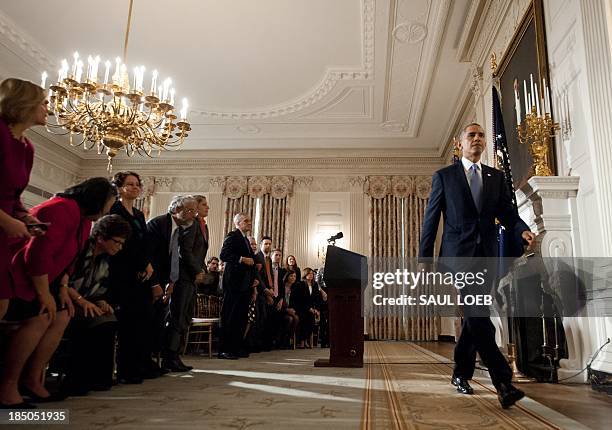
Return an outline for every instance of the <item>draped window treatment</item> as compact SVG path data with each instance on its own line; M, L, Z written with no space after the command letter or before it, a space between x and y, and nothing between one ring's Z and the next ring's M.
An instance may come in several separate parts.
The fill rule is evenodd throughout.
M373 272L394 272L398 269L413 271L417 270L415 262L418 252L420 236L425 210L431 188L431 178L419 176L370 176L366 186L366 192L371 198L370 230L370 253ZM374 294L380 294L384 297L399 297L403 294L411 295L409 287L401 285L385 286L380 291L369 287L364 300L366 305L365 314L369 333L371 338L382 340L437 340L440 328L440 320L431 307L411 306L375 306L372 301ZM433 291L429 285L418 286L418 294L427 294Z
M257 200L260 199L260 224L258 242L263 234L270 236L274 247L278 247L282 250L286 248L286 228L289 211L289 199L293 191L293 178L289 176L257 176L247 177L235 176L226 178L224 193L227 198L226 207L226 216L224 234L226 234L234 228L232 217L237 213L244 212L249 214L253 221L253 230L255 230Z

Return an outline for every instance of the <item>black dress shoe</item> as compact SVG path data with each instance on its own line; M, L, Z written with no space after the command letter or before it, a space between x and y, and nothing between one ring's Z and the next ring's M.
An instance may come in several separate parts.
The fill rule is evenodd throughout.
M468 380L465 379L461 377L452 377L451 382L452 385L456 387L457 391L463 394L467 394L469 395L473 394L473 390L471 386L469 385Z
M37 395L28 388L24 386L21 386L20 389L21 392L30 399L30 402L35 403L39 403L56 402L65 400L69 395L69 394L63 391L52 393L46 397L42 397Z
M178 356L176 360L180 365L190 371L191 370L193 369L193 366L186 365L179 356Z
M13 404L5 404L0 402L0 409L36 409L37 407L36 405L23 401L21 403Z
M179 361L175 359L175 360L162 361L162 367L170 371L171 372L180 372L178 373L190 371L189 370L189 369L181 365Z
M138 376L128 375L129 376L124 376L119 378L119 383L124 384L131 384L129 385L136 384L142 384L143 382L143 378Z
M503 409L507 409L525 396L524 392L518 389L509 383L500 383L497 391L498 393L498 399Z
M234 360L238 360L236 359L240 358L230 353L226 353L220 352L222 353L218 353L218 358L221 359Z

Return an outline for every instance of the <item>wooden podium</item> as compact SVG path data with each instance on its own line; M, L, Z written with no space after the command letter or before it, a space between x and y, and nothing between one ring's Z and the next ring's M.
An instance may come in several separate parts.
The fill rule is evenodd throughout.
M364 338L363 331L362 300L362 290L367 284L368 269L366 257L362 255L333 246L327 246L326 259L323 277L327 288L329 316L330 359L318 359L314 364L315 367L363 367Z

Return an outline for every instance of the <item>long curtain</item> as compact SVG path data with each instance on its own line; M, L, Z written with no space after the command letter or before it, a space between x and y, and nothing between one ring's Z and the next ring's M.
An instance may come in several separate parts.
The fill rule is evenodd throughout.
M253 221L253 230L255 230L256 215L258 200L260 206L259 237L255 238L259 241L262 235L271 236L273 245L283 250L286 246L286 232L289 200L293 189L293 178L289 176L254 176L248 177L234 176L226 178L224 193L226 200L226 206L224 230L225 235L234 228L232 217L237 213L242 212L249 214Z
M247 213L254 221L255 215L256 199L247 194L247 179L243 177L227 177L224 189L224 195L226 199L225 208L224 236L235 228L233 221L233 217L238 213Z
M289 214L288 209L288 201L292 193L293 183L293 178L286 176L276 176L268 178L269 187L266 193L261 196L261 227L260 232L271 237L273 246L281 249L283 252L286 247L286 237L287 219ZM249 182L254 182L251 178Z
M430 178L417 176L373 176L368 178L368 185L366 189L371 201L370 232L370 253L373 272L394 272L398 269L413 271L417 270L415 262L418 252L421 228L431 186ZM380 294L384 297L399 297L403 294L410 295L411 291L406 285L387 285L381 290L368 289L364 298L366 305L365 314L370 336L375 339L402 340L437 340L440 328L440 320L434 308L415 306L377 306L372 303L374 294ZM431 291L431 286L423 285L418 287L421 295Z

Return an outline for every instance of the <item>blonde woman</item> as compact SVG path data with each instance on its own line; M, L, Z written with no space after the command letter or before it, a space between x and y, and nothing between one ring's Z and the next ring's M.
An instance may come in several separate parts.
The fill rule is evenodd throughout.
M34 156L33 144L24 136L25 131L35 125L45 125L47 116L47 101L42 88L30 82L10 77L0 83L0 185L0 244L0 319L4 318L8 305L8 299L13 295L9 273L11 254L9 250L10 243L30 238L32 234L43 234L41 227L36 227L40 222L25 209L21 201L21 194L28 184Z

